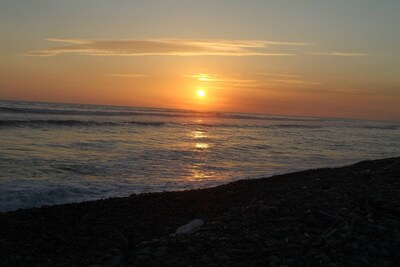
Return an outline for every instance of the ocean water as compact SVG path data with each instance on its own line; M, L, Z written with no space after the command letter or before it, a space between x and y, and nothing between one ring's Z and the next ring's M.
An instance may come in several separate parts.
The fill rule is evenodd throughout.
M400 122L383 122L337 119L249 114L187 111L183 110L47 103L0 101L0 211L105 198L119 196L127 196L133 193L201 188L227 183L233 180L266 177L276 174L313 168L347 165L361 160L400 156Z

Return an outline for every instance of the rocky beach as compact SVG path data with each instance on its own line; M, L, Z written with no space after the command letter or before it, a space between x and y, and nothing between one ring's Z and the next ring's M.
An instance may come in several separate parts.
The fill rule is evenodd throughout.
M148 266L364 266L398 266L400 259L400 157L379 160L365 161L347 167L316 169L252 180L243 180L212 188L176 192L146 193L123 198L114 198L102 200L21 210L0 214L0 266L83 266L87 267ZM175 234L177 228L196 219L205 223L188 234Z

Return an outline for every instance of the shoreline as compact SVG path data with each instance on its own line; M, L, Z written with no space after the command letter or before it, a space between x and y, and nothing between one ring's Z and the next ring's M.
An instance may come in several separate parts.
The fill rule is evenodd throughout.
M73 204L79 204L87 202L95 202L109 199L122 198L128 198L133 195L148 194L158 193L177 192L189 191L194 190L211 189L217 187L222 186L240 181L252 180L267 179L275 176L286 175L293 173L303 172L309 170L314 170L330 168L340 168L344 166L348 166L364 161L372 161L375 159L363 159L359 160L352 160L349 165L345 165L337 163L333 166L328 164L318 167L308 169L304 168L293 169L284 171L285 170L278 171L268 174L264 175L248 176L243 176L236 178L229 178L225 181L221 183L216 183L215 181L207 180L200 185L195 186L191 187L186 185L186 186L171 188L167 188L161 184L157 189L151 190L135 190L138 188L133 188L129 191L135 193L120 194L89 198L82 197L82 198L78 200L47 203L39 205L24 205L14 208L0 208L0 214L22 210L38 209L47 207L58 206Z
M400 261L396 252L400 250L400 157L387 159L363 161L350 166L309 170L273 176L266 178L237 181L211 188L169 192L145 193L125 197L41 207L0 213L0 266L109 266L151 266L155 265L176 266L194 265L255 266L263 265L278 266L325 266L362 265L393 266ZM179 226L186 224L194 219L203 219L204 225L197 233L187 236L171 236Z

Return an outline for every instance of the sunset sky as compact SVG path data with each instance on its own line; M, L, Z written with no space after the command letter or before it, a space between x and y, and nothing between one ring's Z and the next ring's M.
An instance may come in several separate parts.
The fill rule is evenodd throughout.
M400 120L400 0L298 0L248 0L180 0L107 1L103 0L43 0L27 1L5 0L0 2L0 99L102 104L222 111L251 112L271 114L302 115L392 120Z

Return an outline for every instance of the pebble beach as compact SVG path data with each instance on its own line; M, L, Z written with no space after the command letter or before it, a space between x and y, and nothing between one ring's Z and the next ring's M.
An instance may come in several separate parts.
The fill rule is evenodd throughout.
M400 177L400 157L379 160L365 161L347 167L316 169L286 174L261 179L243 180L212 188L177 192L147 193L118 198L13 211L0 214L0 266L84 266L88 267L169 266L390 266L398 266L400 245L400 211L399 207ZM175 234L177 228L196 219L205 223L190 234Z

